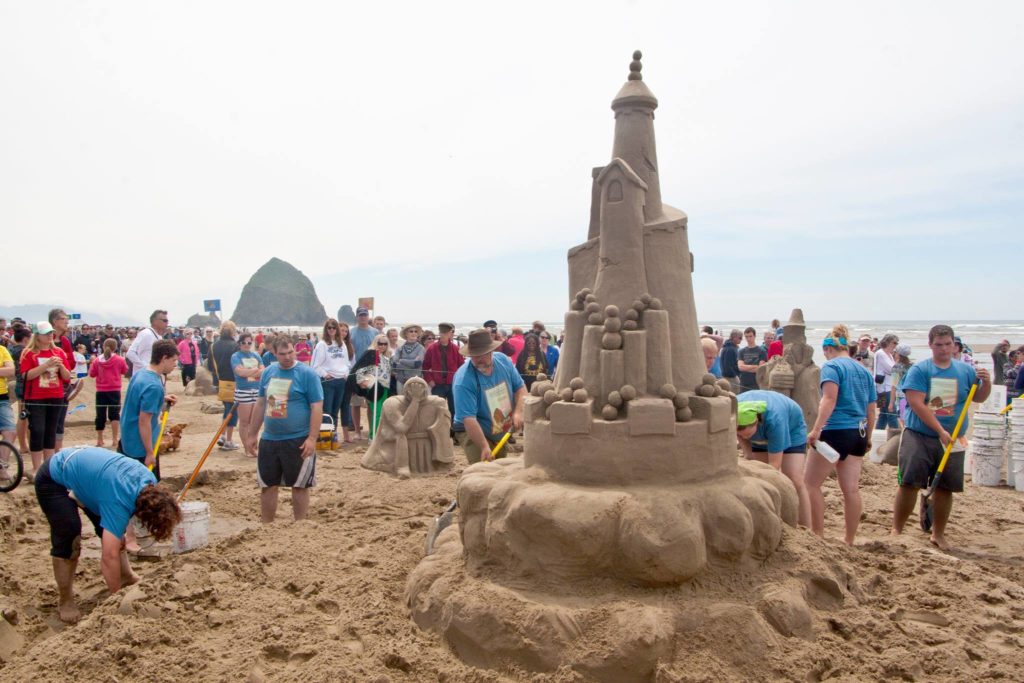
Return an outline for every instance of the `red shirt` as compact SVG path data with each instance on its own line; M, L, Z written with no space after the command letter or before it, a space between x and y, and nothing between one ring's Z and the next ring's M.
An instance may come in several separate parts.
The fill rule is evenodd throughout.
M58 372L55 376L52 372L45 372L35 378L28 380L25 387L25 399L46 399L50 398L63 399L65 383ZM67 366L67 358L62 350L54 347L44 351L32 352L25 350L22 354L20 364L20 371L24 374L40 366L40 359L44 360L54 356L58 356Z
M442 347L439 341L434 341L426 350L422 366L423 374L423 379L429 383L432 382L436 385L451 385L455 372L465 360L454 341L450 342L446 348L446 353L442 352ZM447 365L447 374L443 371ZM444 365L442 361L442 355L444 355Z
M57 347L58 345L65 355L65 365L70 372L74 373L76 364L74 357L74 349L70 341L67 337L62 335L59 339L55 338L54 343Z
M308 364L312 355L310 345L305 341L300 341L295 345L296 359L300 362L306 363Z
M775 340L769 344L767 352L767 358L770 359L775 356L782 356L784 352L783 347L783 342L779 340Z

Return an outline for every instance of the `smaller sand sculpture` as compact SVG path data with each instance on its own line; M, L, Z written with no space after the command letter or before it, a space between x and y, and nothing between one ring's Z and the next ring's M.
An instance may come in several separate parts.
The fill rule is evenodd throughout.
M454 449L450 435L451 417L446 401L442 398L430 395L429 385L422 378L414 377L405 382L401 395L389 397L383 405L379 431L361 461L363 467L407 478L413 475L426 475L447 471L453 461Z
M807 425L814 425L818 414L820 370L813 360L814 349L806 342L805 324L802 310L797 308L792 311L789 319L783 329L783 340L784 352L782 356L776 356L759 368L756 374L757 383L761 389L776 391L790 397L801 406Z

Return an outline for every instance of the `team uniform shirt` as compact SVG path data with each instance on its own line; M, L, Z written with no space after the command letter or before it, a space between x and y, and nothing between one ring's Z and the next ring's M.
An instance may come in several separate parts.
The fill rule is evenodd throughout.
M121 445L125 454L135 458L145 458L146 452L139 430L140 416L142 412L151 413L151 436L154 446L159 434L159 416L165 399L165 390L163 382L159 374L147 368L138 372L134 372L129 383L121 414Z
M824 428L828 430L843 429L859 429L865 418L869 404L878 400L873 377L863 365L848 357L840 357L827 361L822 367L820 373L820 386L824 386L828 381L838 385L838 392L835 407Z
M13 367L15 364L14 359L6 346L0 345L0 367L6 366L9 362ZM7 394L9 391L7 378L3 377L0 377L0 395Z
M504 433L511 424L514 395L525 383L509 357L499 353L492 353L493 364L490 376L478 372L471 362L467 362L460 367L455 376L453 389L456 412L454 424L462 426L465 417L476 417L485 435L492 438Z
M79 449L64 449L55 454L49 461L49 473L53 480L73 492L77 501L100 518L100 526L119 538L123 537L130 519L134 512L138 495L146 486L157 483L156 477L143 465L137 461L98 447Z
M264 370L259 386L259 396L265 399L264 428L261 438L270 441L280 441L310 436L311 403L323 402L324 396L320 378L309 366L299 363L288 369L281 368L280 364L275 363Z
M770 453L779 453L791 448L805 445L807 441L807 429L802 410L796 402L777 392L762 390L755 390L742 393L742 401L765 401L768 405L757 430L751 438L752 444L764 449Z
M939 368L932 359L926 359L912 365L904 378L901 389L905 392L909 390L925 393L925 408L931 410L942 426L948 433L952 434L972 384L976 382L977 374L974 368L964 362L952 360L949 368ZM926 425L913 410L907 410L906 427L927 436L938 437L936 433ZM966 415L961 430L961 435L966 433L970 420Z
M64 399L64 382L57 368L51 368L35 378L27 381L25 392L25 399L48 399L53 398ZM41 366L48 358L56 356L67 366L67 360L63 351L55 347L46 350L33 352L27 350L22 353L20 363L20 370L23 375L36 368Z
M237 351L231 357L231 364L232 370L240 366L250 369L261 367L263 365L261 357L257 353L250 351ZM236 373L235 376L236 386L236 390L254 390L258 389L260 385L259 380L248 378L244 378Z

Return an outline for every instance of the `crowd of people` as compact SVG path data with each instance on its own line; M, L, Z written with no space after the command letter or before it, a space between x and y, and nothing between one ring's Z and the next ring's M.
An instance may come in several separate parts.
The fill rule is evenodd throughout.
M472 463L488 459L502 436L522 430L525 396L539 376L557 377L560 343L539 320L528 331L515 326L507 333L492 319L462 338L452 323L439 323L436 333L419 325L389 328L385 319L359 307L353 327L330 317L319 331L306 334L241 330L230 320L214 329L172 328L165 310L155 310L144 328L87 327L71 332L67 313L59 309L31 327L21 321L0 321L0 432L29 452L37 494L53 530L52 556L62 618L77 618L72 587L81 526L75 510L64 501L72 490L103 540L101 568L111 590L136 580L126 554L135 545L128 519L133 514L158 538L164 538L180 515L175 501L153 486L161 478L156 448L160 415L178 401L166 391L166 377L177 367L186 386L196 379L200 366L208 369L223 405L224 430L219 446L255 458L263 522L275 519L279 486L290 487L294 518L305 518L316 477L316 444L324 419L338 426L344 443L374 437L383 402L415 377L423 378L433 395L445 398L452 416L452 436ZM874 428L903 429L892 533L900 534L920 489L928 486L972 385L978 384L974 402L987 399L993 380L1006 383L1012 397L1021 390L1024 347L1012 351L1007 340L993 350L994 378L975 364L970 351L947 325L935 325L927 335L932 358L911 362L911 349L892 334L853 340L846 326L837 325L821 342L820 397L815 424L807 425L801 408L788 396L757 388L757 368L784 352L783 331L775 320L758 343L756 329L733 330L726 338L704 327L701 342L707 371L727 380L737 396L737 445L746 457L768 463L792 480L799 500L799 522L820 535L824 530L823 482L834 470L843 496L844 541L853 544L862 511L859 488L862 457L871 449ZM96 447L61 450L68 403L88 376L96 382ZM944 533L955 493L963 490L963 452L955 455L936 492L932 542L946 549ZM113 451L105 449L108 426Z

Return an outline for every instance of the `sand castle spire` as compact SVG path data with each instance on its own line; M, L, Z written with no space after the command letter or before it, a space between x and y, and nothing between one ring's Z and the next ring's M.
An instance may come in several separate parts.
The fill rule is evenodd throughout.
M615 113L616 124L612 158L622 158L647 185L644 217L646 222L654 221L663 216L653 121L658 101L642 79L641 51L634 51L627 81L619 91L612 103L612 108Z

